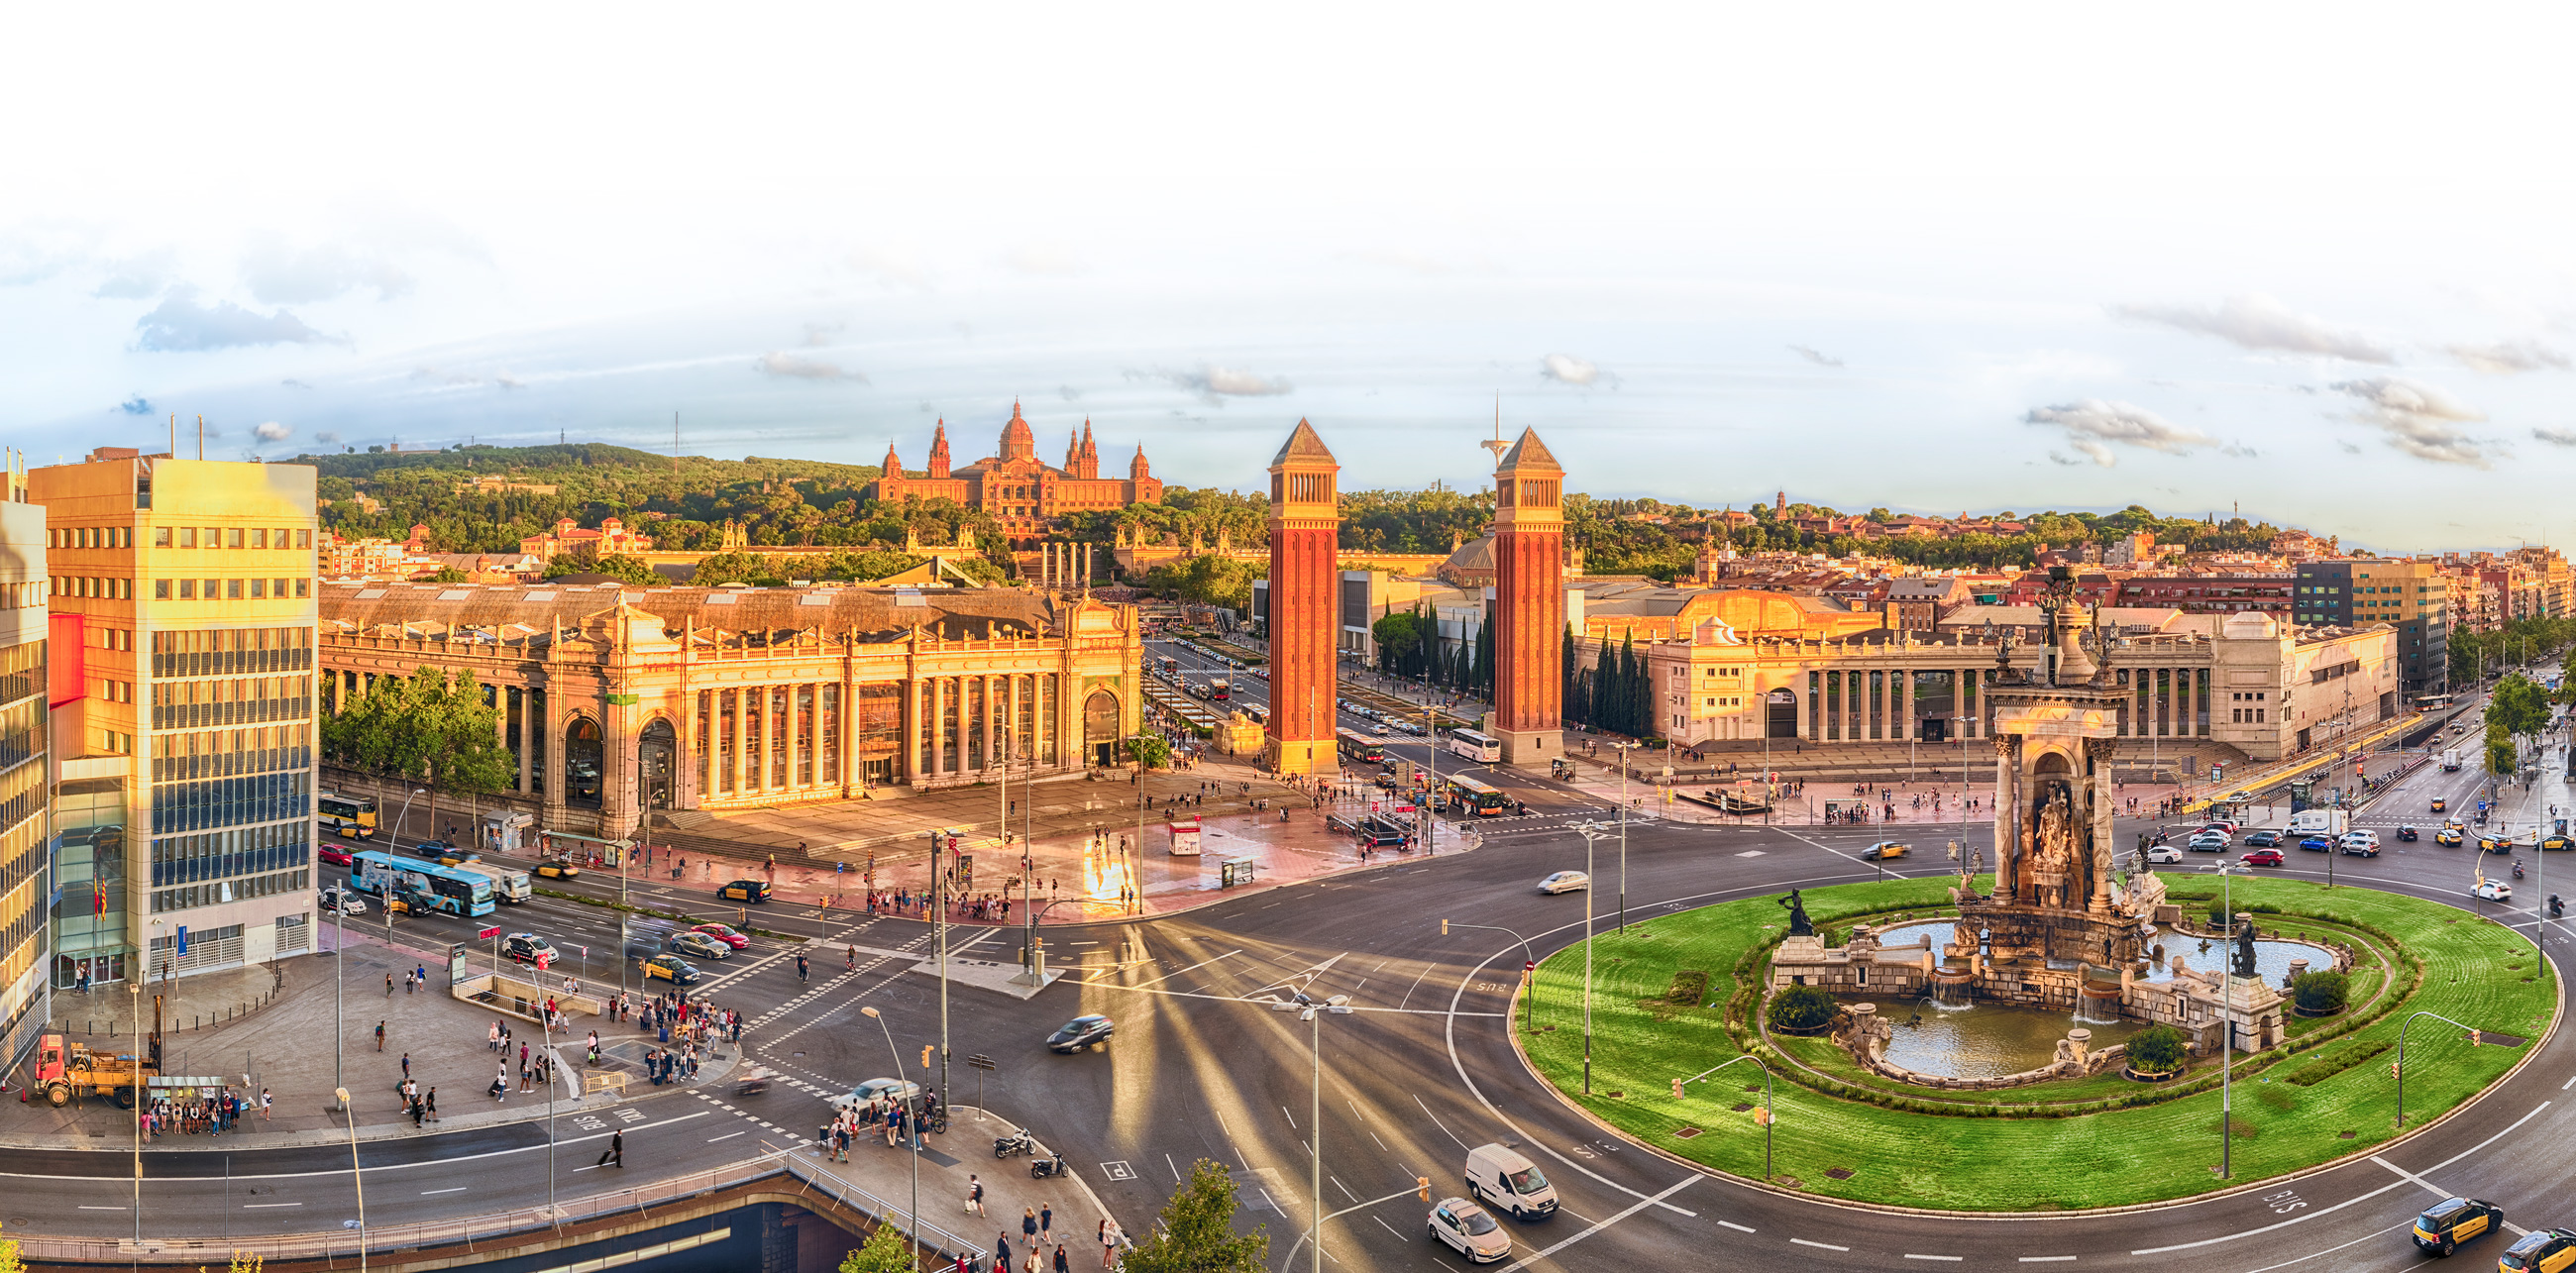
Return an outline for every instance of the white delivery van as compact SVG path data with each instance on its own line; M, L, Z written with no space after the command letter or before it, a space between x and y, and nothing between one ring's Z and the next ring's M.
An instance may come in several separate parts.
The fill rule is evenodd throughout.
M1470 1195L1520 1221L1545 1217L1557 1210L1559 1200L1552 1185L1529 1157L1499 1144L1488 1144L1469 1150L1464 1173Z
M2439 762L2441 769L2445 772L2456 772L2462 768L2459 749L2444 749L2439 755Z
M2350 829L2348 811L2341 809L2307 809L2292 815L2287 830L2293 836L2325 835L2329 837L2339 837Z

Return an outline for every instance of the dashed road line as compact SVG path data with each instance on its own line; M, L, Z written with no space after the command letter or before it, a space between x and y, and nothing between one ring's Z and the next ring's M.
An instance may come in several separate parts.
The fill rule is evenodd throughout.
M1850 1247L1825 1243L1799 1238L1793 1238L1789 1241L1794 1244L1840 1252L1848 1252Z

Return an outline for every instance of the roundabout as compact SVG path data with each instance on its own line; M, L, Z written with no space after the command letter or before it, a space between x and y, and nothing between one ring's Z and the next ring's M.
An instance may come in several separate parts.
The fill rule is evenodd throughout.
M2110 1059L2112 1031L2131 1039L2147 1027L2080 1009L1938 1004L1930 994L1904 1005L1841 994L1828 1032L1774 1030L1770 1005L1813 988L1769 985L1792 919L1777 897L1755 897L1661 916L1594 937L1590 1095L1584 1094L1583 942L1550 955L1535 974L1529 1023L1513 1022L1525 1061L1567 1101L1636 1144L1742 1179L1762 1180L1768 1143L1771 1187L1854 1204L1967 1213L2058 1212L2158 1204L2231 1190L2380 1150L2397 1138L2397 1036L2405 1031L2405 1129L2418 1130L2474 1099L2535 1051L2555 1028L2560 1004L2555 972L2521 933L2444 903L2367 889L2270 878L2233 883L2233 904L2281 946L2349 950L2348 1002L2327 1015L2279 1014L2277 1042L2222 1057L2197 1043L2166 1082L2142 1082ZM1907 1037L1981 1015L2015 1018L1999 1036L2042 1045L2009 1083L1866 1066L1856 1045L1870 1033ZM1955 918L1951 877L1837 885L1803 894L1812 922L1824 932ZM2204 909L2219 895L2218 880L2182 878L2166 894L2173 908ZM1748 1056L1775 1075L1766 1137L1763 1075L1749 1061L1675 1091L1675 1084ZM2089 1060L2046 1047L2048 1034L2105 1039ZM1948 1046L1953 1060L2008 1046L1993 1035ZM2185 936L2179 945L2213 963L2226 954L2223 932L2214 946ZM2222 1104L2228 1104L2229 1178L2220 1178ZM2482 1032L2474 1044L2465 1030L2414 1015L2428 1010Z

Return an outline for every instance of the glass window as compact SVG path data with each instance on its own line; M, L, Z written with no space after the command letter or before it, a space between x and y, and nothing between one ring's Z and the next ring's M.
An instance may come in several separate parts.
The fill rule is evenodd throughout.
M244 529L239 527L228 528L225 534L225 547L237 549L244 547Z
M180 599L195 599L196 593L196 581L192 579L183 579L178 581Z
M172 598L172 581L168 579L156 579L154 585L154 600L167 600Z
M171 527L155 527L153 533L152 546L160 548L167 548L172 546L173 536Z
M310 580L299 578L294 581L294 596L299 599L307 598L309 594Z
M264 599L266 595L266 580L254 578L248 580L249 590L249 598L254 599Z
M192 549L197 547L197 529L193 527L183 527L177 529L178 547Z
M225 593L226 599L243 599L243 580L235 578L225 581Z
M249 546L255 549L267 549L268 530L263 527L258 528L251 528L249 532L251 539Z
M288 594L288 581L282 578L272 580L272 587L270 595L275 598L284 599Z
M295 533L295 547L299 549L311 549L311 529L298 529Z

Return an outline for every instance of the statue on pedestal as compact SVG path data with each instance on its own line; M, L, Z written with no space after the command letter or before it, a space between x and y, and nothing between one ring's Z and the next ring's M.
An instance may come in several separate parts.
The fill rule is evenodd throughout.
M2255 926L2250 916L2239 922L2233 954L2233 976L2245 978L2257 977L2255 938Z
M1789 935L1794 936L1814 935L1815 929L1804 908L1800 890L1793 889L1786 898L1776 899L1778 904L1790 910L1790 924Z

